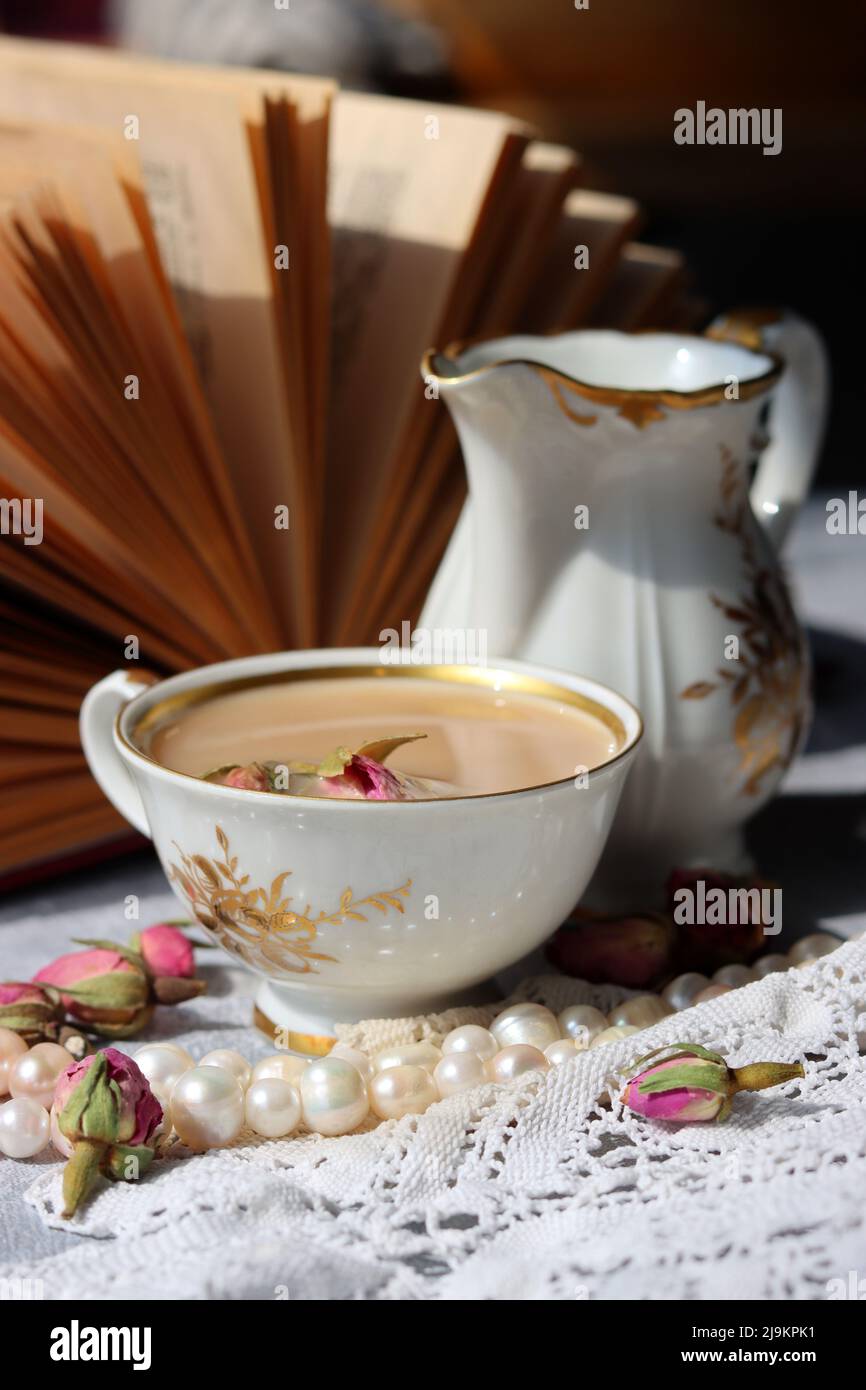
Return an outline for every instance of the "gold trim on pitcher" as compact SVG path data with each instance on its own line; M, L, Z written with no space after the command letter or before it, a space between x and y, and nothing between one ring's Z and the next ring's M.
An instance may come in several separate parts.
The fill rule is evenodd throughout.
M763 335L762 330L781 321L784 315L780 309L755 307L729 311L706 330L705 336L713 341L728 342L755 351L762 352Z
M421 371L424 379L431 378L445 385L456 384L475 379L501 367L524 366L536 371L546 380L555 378L584 399L599 405L619 407L619 413L641 429L654 419L664 418L659 407L682 410L718 405L728 401L729 384L723 382L689 391L666 388L637 389L593 385L547 363L521 357L503 358L448 376L435 370L434 359L445 358L452 362L466 350L467 343L453 343L443 350L431 348L422 357ZM784 368L783 360L774 352L728 341L742 351L769 361L771 366L757 376L738 383L738 401L749 400L769 390L778 380ZM725 340L704 335L678 333L670 336L706 344ZM649 336L641 332L630 333L619 330L590 330L615 332L626 338ZM553 338L564 335L549 335Z
M738 542L743 586L731 597L710 592L709 601L735 627L746 652L713 672L714 679L699 678L680 691L681 700L702 700L727 690L732 714L731 738L739 751L740 795L759 795L768 774L789 767L802 741L809 701L808 661L804 642L782 575L765 565L752 539L753 522L743 467L726 445L721 445L720 509L713 522L717 528Z

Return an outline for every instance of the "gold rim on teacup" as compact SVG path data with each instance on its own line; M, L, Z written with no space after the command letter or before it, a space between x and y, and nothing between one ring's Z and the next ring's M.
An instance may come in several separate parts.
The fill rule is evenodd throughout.
M219 794L274 799L274 793L204 782L201 778L169 768L146 753L135 742L175 712L218 696L252 688L316 679L356 679L360 677L431 679L454 685L463 684L516 691L568 705L594 717L613 733L620 745L617 752L588 770L590 776L607 771L635 748L643 736L643 722L639 711L627 698L597 682L585 679L594 689L614 697L631 711L637 728L630 737L623 721L604 703L569 687L525 671L463 665L392 665L370 664L297 667L268 673L210 681L159 699L136 722L129 738L122 727L133 705L153 687L148 686L115 716L115 738L129 755L165 776L192 781ZM525 795L574 784L574 773L555 781L507 790L425 798L402 802L344 799L292 794L292 799L345 808L353 806L405 807Z

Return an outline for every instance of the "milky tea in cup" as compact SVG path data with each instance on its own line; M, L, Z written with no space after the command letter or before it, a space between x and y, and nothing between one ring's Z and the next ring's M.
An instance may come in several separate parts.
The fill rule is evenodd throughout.
M235 765L317 763L338 747L351 750L384 738L424 734L402 745L387 757L389 769L431 782L431 796L479 795L537 787L580 775L607 762L619 752L623 740L616 720L600 707L574 693L539 682L522 689L490 670L461 668L457 676L417 675L410 671L323 675L316 671L309 680L285 675L239 682L239 687L195 693L196 699L170 710L134 739L143 752L170 770L198 777Z

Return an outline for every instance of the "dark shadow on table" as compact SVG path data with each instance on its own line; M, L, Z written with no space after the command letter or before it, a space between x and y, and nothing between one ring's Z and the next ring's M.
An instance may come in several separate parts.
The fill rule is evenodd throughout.
M784 938L814 929L818 920L866 912L866 793L811 794L781 796L765 808L747 827L747 842L762 875L778 882L783 887Z
M829 630L811 628L808 632L814 671L815 716L806 751L810 753L825 753L860 744L866 744L866 643L850 635Z
M778 796L747 825L746 838L761 874L782 884L785 940L815 928L818 920L866 912L866 792L813 792ZM852 636L824 629L809 630L814 667L815 717L804 756L826 754L866 745L866 644Z

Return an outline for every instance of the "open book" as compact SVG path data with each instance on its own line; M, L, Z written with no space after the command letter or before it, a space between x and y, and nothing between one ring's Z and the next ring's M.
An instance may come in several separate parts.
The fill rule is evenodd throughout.
M583 189L578 155L540 142L512 118L493 113L334 91L331 82L270 72L192 67L72 46L0 41L0 874L115 841L124 828L87 773L78 741L77 707L92 682L126 661L159 673L272 648L368 642L417 613L460 509L465 485L453 431L442 407L426 399L418 363L429 346L510 331L558 331L590 322L632 327L686 322L694 313L678 256L633 243L640 213L630 200Z

